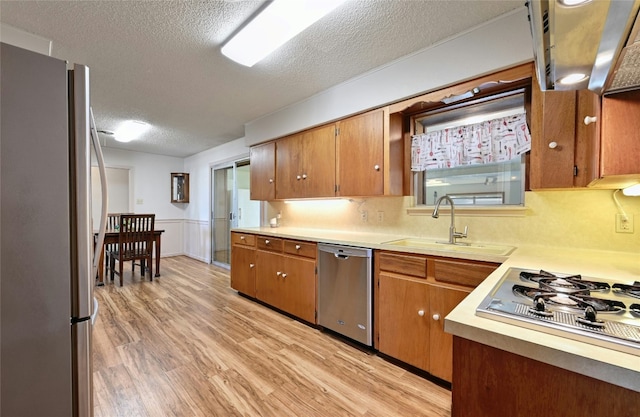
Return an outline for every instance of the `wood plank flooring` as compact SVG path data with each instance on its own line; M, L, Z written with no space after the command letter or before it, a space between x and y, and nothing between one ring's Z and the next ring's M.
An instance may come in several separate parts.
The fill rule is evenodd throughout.
M343 416L390 417L427 416L431 417L450 416L451 392L371 353L360 350L339 339L240 296L230 288L228 271L187 257L162 258L161 277L141 281L138 269L133 276L127 267L123 288L110 282L94 291L99 303L99 314L94 330L94 417L141 416L267 416L271 417L304 416L334 417Z

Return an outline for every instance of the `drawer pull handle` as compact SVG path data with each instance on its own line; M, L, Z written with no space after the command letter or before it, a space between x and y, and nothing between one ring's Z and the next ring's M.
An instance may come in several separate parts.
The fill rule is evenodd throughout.
M306 173L305 175L304 173L302 176L302 179L306 179L307 177Z
M300 250L301 248L301 246L297 244L296 243L295 248L296 250Z
M597 121L597 117L593 116L586 116L584 119L584 124L587 125L592 124L590 123L595 123Z
M244 236L240 236L240 240L245 240L245 237Z
M283 274L279 271L277 271L276 274L278 276L282 275Z
M270 244L270 241L269 240L265 240L265 244L268 245Z
M550 142L548 146L550 149L554 149L558 147L558 146L557 142L553 141L555 142Z
M286 278L287 274L286 273L282 273L282 278Z
M254 268L255 265L252 263L250 263L249 266L249 268Z
M422 315L423 317L425 313L424 310L419 310L418 313L418 315L422 317Z
M298 174L296 177L297 180L300 180L301 178L300 174L299 176Z
M438 321L440 319L440 315L439 314L435 314L432 316L433 320Z

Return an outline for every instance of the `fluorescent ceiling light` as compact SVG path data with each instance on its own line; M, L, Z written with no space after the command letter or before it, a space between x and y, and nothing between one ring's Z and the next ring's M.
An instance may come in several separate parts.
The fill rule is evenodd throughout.
M624 195L627 196L640 196L640 184L635 184L637 185L629 186L622 190Z
M115 132L114 135L115 140L122 142L129 142L138 138L151 127L151 126L144 122L132 120L129 120L122 123Z
M250 67L265 57L302 31L333 10L346 0L275 0L250 22L227 43L222 47L221 52L229 58L243 65Z

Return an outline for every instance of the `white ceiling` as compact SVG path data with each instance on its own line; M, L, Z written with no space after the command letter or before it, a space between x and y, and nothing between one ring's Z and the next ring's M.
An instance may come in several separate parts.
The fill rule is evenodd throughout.
M180 157L185 157L244 136L244 124L309 97L330 87L476 26L495 17L524 6L524 0L350 0L252 68L244 67L229 60L220 53L221 46L244 22L263 6L263 1L4 1L0 1L0 22L54 41L52 55L67 61L89 65L91 73L91 98L98 129L114 131L120 121L127 119L143 120L153 125L153 129L140 140L126 144L117 143L111 136L100 134L103 146Z

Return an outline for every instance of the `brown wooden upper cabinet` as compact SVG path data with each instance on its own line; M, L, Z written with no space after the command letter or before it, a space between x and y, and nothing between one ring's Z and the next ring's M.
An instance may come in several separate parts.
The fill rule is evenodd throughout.
M337 151L336 196L367 196L402 195L403 157L403 144L401 128L402 119L400 115L389 115L389 108L385 107L342 120L336 123L337 128L336 147Z
M251 147L250 152L250 199L255 200L264 200L266 201L275 199L276 181L276 147L275 142L269 142L267 143Z
M640 90L636 90L609 95L605 95L602 99L602 114L601 133L602 141L600 149L600 177L609 176L636 176L640 174Z
M335 126L331 124L279 139L276 142L276 199L323 197L333 197L335 193L335 171L336 161Z
M577 91L540 91L534 74L532 85L531 122L532 147L530 157L530 172L529 177L531 189L562 189L586 186L598 176L597 149L600 138L600 99L598 95L587 90Z
M401 130L402 120L401 115L389 115L388 108L383 108L281 138L251 148L251 199L264 200L304 198L321 198L341 196L362 196L403 195L403 169L404 147ZM269 187L268 192L263 190L265 186Z

